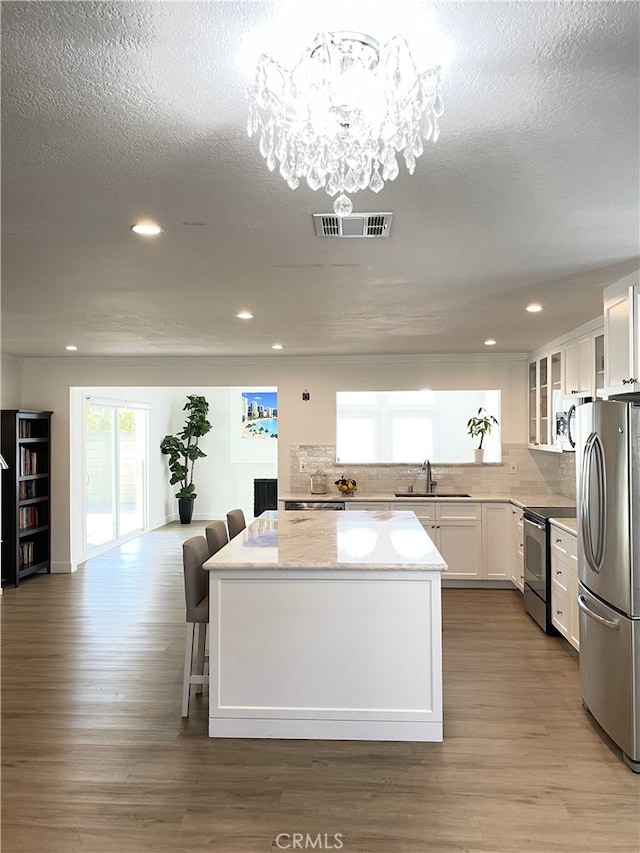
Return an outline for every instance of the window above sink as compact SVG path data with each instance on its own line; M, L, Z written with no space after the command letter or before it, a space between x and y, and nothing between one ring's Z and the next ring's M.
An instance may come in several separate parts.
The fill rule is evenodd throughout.
M489 390L405 391L339 391L336 395L336 463L341 464L420 464L427 458L433 464L460 464L473 462L477 439L472 439L467 432L467 422L482 406L501 423L501 390ZM500 426L494 426L483 442L485 463L498 463L502 461Z

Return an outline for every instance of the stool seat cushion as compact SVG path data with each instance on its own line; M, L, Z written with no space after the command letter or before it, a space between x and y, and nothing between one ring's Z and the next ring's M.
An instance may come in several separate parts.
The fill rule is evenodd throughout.
M197 623L208 623L209 619L209 596L207 595L197 604L193 613L193 621Z

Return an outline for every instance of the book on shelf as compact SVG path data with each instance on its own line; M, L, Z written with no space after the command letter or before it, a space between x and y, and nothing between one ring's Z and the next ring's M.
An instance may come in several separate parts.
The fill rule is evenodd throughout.
M33 499L37 497L36 487L36 483L32 481L22 481L19 485L19 500L22 501Z
M38 513L38 508L35 506L29 506L25 507L21 507L19 511L19 529L23 530L37 527L39 518Z
M38 474L37 452L21 446L20 451L20 464L21 476L28 476Z
M33 563L34 561L34 545L33 541L21 543L19 549L19 567L23 567Z

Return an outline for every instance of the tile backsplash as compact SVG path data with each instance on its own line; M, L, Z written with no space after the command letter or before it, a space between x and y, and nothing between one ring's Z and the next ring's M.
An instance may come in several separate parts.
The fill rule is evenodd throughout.
M436 491L463 491L471 493L507 494L514 493L558 493L570 498L575 498L575 454L531 451L519 444L502 444L503 462L499 465L432 465L432 475L438 484ZM343 475L357 480L359 494L388 493L404 490L410 485L419 488L421 474L417 465L335 465L335 445L291 445L290 450L290 489L292 493L310 493L310 473L321 471L327 475L329 491L333 491L333 481ZM517 463L517 473L510 473L510 463ZM302 462L305 470L299 471Z

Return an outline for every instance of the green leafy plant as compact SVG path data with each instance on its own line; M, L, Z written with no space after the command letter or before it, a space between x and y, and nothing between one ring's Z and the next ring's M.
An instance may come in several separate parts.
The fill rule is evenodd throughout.
M196 460L207 455L199 447L199 439L211 430L212 426L207 418L209 405L204 396L189 395L183 410L188 412L184 427L177 435L166 435L160 445L161 452L169 457L168 463L171 474L170 485L180 484L180 488L176 494L177 499L193 500L197 497L193 480L193 471Z
M498 421L494 416L490 414L481 406L475 416L471 417L467 423L467 432L473 438L480 438L478 449L483 449L483 442L486 435L490 434L493 427L499 425Z

